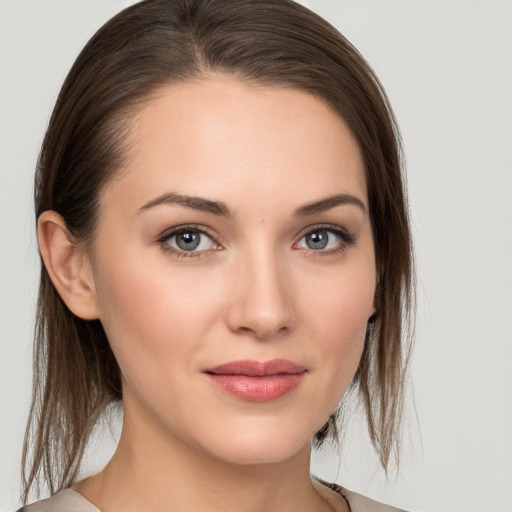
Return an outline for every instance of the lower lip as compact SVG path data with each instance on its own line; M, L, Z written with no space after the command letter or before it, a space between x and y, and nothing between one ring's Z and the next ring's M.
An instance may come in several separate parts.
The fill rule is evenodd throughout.
M297 388L303 379L305 372L294 374L278 374L266 376L257 376L214 374L208 373L207 375L214 384L223 390L237 397L248 401L259 402L265 402L275 400L282 397Z

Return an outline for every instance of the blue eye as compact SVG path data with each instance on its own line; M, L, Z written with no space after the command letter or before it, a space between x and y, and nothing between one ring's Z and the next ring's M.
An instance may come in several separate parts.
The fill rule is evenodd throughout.
M330 243L332 246L332 238L335 238L331 234L324 230L316 231L308 234L305 238L305 242L308 248L318 250L329 248Z
M172 231L164 236L158 241L168 250L182 254L185 253L194 253L206 251L214 249L218 246L216 244L212 239L212 238L202 231L195 228L183 227Z
M353 236L339 229L321 227L308 232L301 238L296 247L303 249L307 249L319 252L333 252L345 249L347 245L352 245L355 241Z

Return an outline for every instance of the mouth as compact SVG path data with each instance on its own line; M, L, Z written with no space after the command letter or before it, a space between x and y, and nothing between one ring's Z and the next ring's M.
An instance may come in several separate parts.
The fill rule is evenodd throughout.
M291 392L299 386L307 371L305 367L287 360L277 359L264 362L247 360L243 361L235 361L204 370L212 383L222 390L240 399L256 402L264 402L276 400Z

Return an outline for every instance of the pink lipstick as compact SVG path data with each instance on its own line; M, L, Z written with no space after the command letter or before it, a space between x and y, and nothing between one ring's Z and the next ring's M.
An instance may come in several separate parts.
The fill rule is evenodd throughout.
M247 360L241 361L235 361L211 368L207 368L204 372L216 386L237 397L249 401L264 402L278 399L298 387L307 371L305 367L286 360L277 359L263 362Z

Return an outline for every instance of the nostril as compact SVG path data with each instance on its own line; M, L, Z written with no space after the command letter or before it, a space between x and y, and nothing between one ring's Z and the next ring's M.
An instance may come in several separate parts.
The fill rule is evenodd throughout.
M290 331L290 327L286 326L280 326L275 328L270 326L255 326L253 327L249 327L245 326L237 328L236 332L242 335L252 336L253 337L260 340L265 340L278 337L281 337Z

